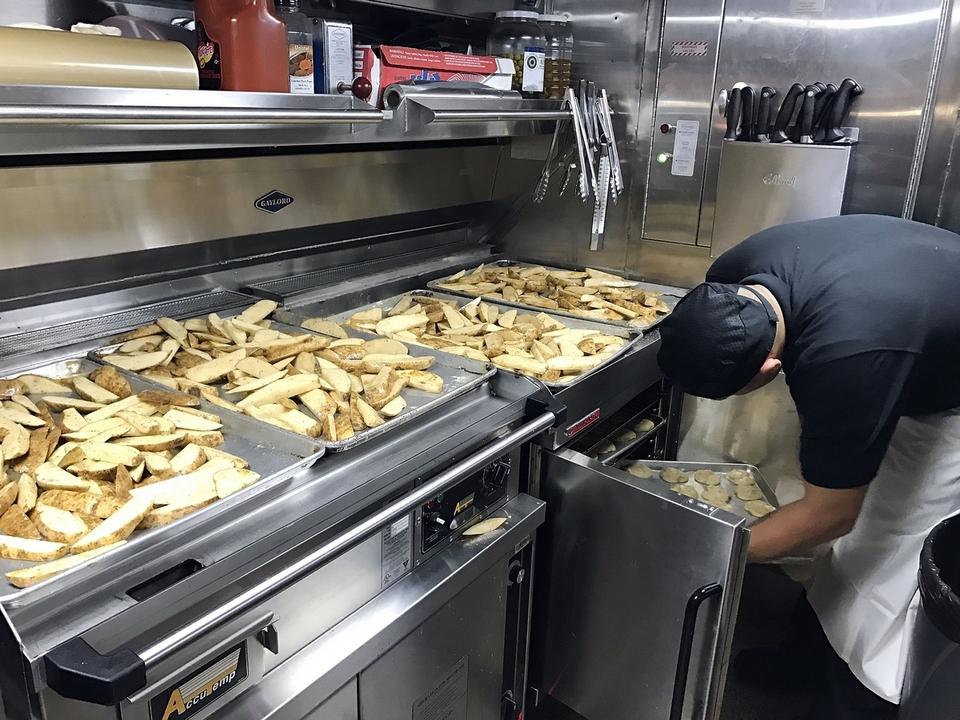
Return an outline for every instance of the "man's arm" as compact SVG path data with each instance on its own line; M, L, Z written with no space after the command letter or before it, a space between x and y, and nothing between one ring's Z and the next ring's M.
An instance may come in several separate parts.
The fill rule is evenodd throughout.
M859 514L868 486L864 486L848 489L828 489L805 483L805 496L800 500L786 505L754 525L751 529L748 559L754 562L762 562L804 551L847 534L853 527Z

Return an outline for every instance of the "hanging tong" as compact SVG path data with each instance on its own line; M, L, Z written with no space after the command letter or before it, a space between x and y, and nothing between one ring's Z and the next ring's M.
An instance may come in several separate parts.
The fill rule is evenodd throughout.
M598 116L602 132L609 149L611 174L610 179L615 204L625 189L620 162L619 153L613 127L612 112L606 90L602 88L598 104Z
M534 193L533 201L537 204L542 203L546 196L548 190L550 177L550 169L554 159L562 129L564 125L564 120L557 120L554 132L541 175Z
M596 184L592 162L588 162L589 152L589 141L586 134L585 121L581 113L579 101L573 88L567 88L567 100L570 108L572 124L577 147L579 163L578 195L584 203L589 197L591 190L590 178L593 178L593 186Z

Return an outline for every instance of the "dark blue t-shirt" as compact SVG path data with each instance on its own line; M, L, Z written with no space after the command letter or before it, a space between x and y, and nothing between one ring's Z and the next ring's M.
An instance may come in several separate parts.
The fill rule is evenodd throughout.
M802 423L800 461L806 481L828 488L851 488L869 483L877 472L899 417L936 413L960 406L960 235L924 224L885 216L851 215L774 227L756 234L717 258L707 274L707 281L764 285L774 294L783 309L787 333L783 361L786 377Z

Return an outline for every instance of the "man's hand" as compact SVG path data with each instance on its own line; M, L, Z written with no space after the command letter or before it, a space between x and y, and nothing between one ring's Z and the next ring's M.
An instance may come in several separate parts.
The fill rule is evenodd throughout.
M809 549L847 534L852 530L860 511L868 486L850 489L825 489L805 482L805 496L800 500L786 505L752 526L748 557L749 561L760 562L776 559Z

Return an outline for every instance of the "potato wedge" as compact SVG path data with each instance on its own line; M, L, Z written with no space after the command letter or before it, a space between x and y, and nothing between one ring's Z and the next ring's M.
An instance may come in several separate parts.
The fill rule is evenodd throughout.
M188 337L188 330L183 324L176 320L166 317L161 317L156 320L156 324L168 335L179 343L184 343Z
M286 369L281 371L272 373L241 384L228 390L226 390L227 394L245 394L253 392L281 379L289 373ZM317 365L313 360L313 366ZM271 371L273 367L271 364Z
M434 362L434 357L429 356L390 355L369 354L363 358L363 368L365 372L373 373L377 373L384 367L391 367L400 370L425 370L432 366Z
M269 317L278 308L278 303L271 300L264 299L259 301L247 308L236 317L240 320L249 323L256 323Z
M239 491L257 482L261 478L258 473L248 470L233 468L218 471L213 478L218 498L222 499Z
M128 537L153 506L151 498L140 498L134 497L127 501L114 513L101 524L71 545L71 552L80 553L113 544Z
M38 406L26 395L14 395L11 399L12 401L32 413L38 416L42 416L42 412Z
M6 482L0 489L0 513L6 512L17 500L19 488L18 482Z
M74 390L81 398L100 403L106 404L117 401L121 398L114 393L103 388L99 385L85 377L80 376L75 378L73 382Z
M188 498L185 504L160 506L148 511L139 524L138 528L145 529L164 526L202 509L213 502L217 497L210 498L194 501Z
M499 367L506 369L536 376L544 373L547 369L547 365L543 362L530 358L519 357L505 354L492 358L491 362Z
M122 434L130 436L151 435L161 435L175 433L177 428L171 421L161 417L153 417L147 416L131 411L123 411L117 414L117 418L124 421L128 426L128 431Z
M349 337L346 332L340 325L332 321L320 318L312 318L302 321L301 327L308 330L341 339Z
M252 393L236 404L242 408L252 405L258 406L274 402L282 398L288 398L306 393L319 387L319 376L304 374L285 377L271 384Z
M42 493L37 500L36 505L38 509L44 506L50 506L80 514L93 515L99 502L100 498L87 492L79 492L60 490L50 490Z
M128 397L103 406L87 414L86 419L88 424L114 417L119 412L136 408L141 402L137 396L132 395Z
M79 492L85 492L89 490L89 483L54 464L48 461L38 467L35 478L38 487L44 490L65 490Z
M17 505L12 505L0 518L0 534L28 539L40 540L42 537L34 522L28 517L23 509Z
M17 472L26 473L33 473L47 458L48 441L47 440L50 429L46 427L41 427L34 430L30 433L28 453L12 466Z
M234 468L245 469L249 468L249 463L243 458L215 448L207 447L201 447L208 461L219 460L225 460L230 463Z
M70 512L54 507L45 505L37 509L34 515L34 522L41 535L47 540L60 543L71 544L87 534L90 530L82 520Z
M382 406L379 410L380 414L389 418L395 417L402 413L407 408L407 402L402 397L398 396Z
M14 403L10 403L9 405L0 407L0 417L21 425L27 428L37 428L42 427L47 424L40 418L29 412L24 408L18 406Z
M6 535L1 535L0 540L0 557L13 560L41 561L51 560L63 557L69 552L69 547L65 544L43 540L29 539Z
M224 435L219 431L184 431L184 439L186 443L191 443L206 447L218 447L224 443Z
M141 402L158 407L165 407L170 406L174 407L195 408L200 407L200 402L198 398L187 393L179 392L172 392L152 390L138 392L137 397Z
M336 410L336 405L325 391L317 388L297 397L317 419L322 421L325 415Z
M388 355L409 355L409 350L405 344L396 340L385 338L380 338L363 342L362 347L365 353L369 354Z
M130 497L130 491L134 486L134 480L125 465L119 465L116 470L115 482L114 485L115 493L118 499L125 500Z
M180 431L164 435L156 435L129 437L118 438L115 442L119 445L129 446L142 451L148 451L155 452L177 448L187 442L185 432Z
M129 383L115 368L108 366L104 366L90 374L89 379L96 384L115 395L121 399L128 397L133 393L132 388Z
M380 335L387 335L427 325L429 320L425 314L421 315L401 315L388 317L377 322L375 332Z
M38 489L35 479L29 474L22 474L18 481L18 488L17 505L25 512L31 511L36 505L38 494Z
M103 356L104 361L120 368L134 372L138 372L152 368L162 364L167 361L168 351L164 349L139 354L125 355L114 353Z
M23 392L14 394L41 395L45 394L62 395L70 395L71 389L69 386L61 382L44 376L32 374L25 374L17 377L16 379L21 385Z
M117 463L86 459L80 460L80 462L67 466L67 470L84 480L93 481L91 485L88 481L89 492L96 494L102 494L102 491L96 481L105 481L112 480L115 476Z
M142 455L136 448L109 443L84 442L79 446L86 459L110 464L114 466L122 465L133 467L143 461Z
M188 379L200 383L210 383L224 377L231 371L235 369L240 361L248 355L246 349L243 348L188 369L185 374Z
M24 588L32 586L72 568L83 564L96 557L109 551L122 544L121 542L101 547L91 551L62 557L69 550L68 546L62 545L63 551L50 549L46 550L48 557L35 557L45 550L39 546L33 545L28 548L34 557L21 557L16 559L44 560L53 557L60 558L43 564L6 573L7 581L19 588ZM59 545L55 543L45 543L46 547ZM22 541L36 543L46 541Z
M443 379L438 375L432 372L421 370L398 370L398 374L410 387L427 392L437 394L443 392L444 383Z
M174 458L169 461L171 469L174 474L180 475L192 472L200 467L208 461L207 456L201 446L192 443L185 446Z
M356 405L364 424L368 428L374 428L384 424L385 422L379 413L359 396L357 396Z
M547 363L547 369L558 370L564 373L579 373L593 368L601 364L610 358L611 354L600 354L596 355L579 357L570 357L562 356L550 359Z
M214 431L222 428L223 424L218 421L213 421L205 417L195 415L173 408L166 412L163 416L163 418L173 423L178 430L199 431Z
M146 470L154 477L161 479L166 479L176 474L172 467L171 460L155 452L151 452L143 451Z

